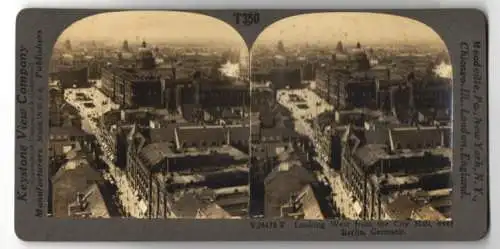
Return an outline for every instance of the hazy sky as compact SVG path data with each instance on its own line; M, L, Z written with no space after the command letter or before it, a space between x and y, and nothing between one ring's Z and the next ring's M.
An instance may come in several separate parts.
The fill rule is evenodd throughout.
M383 14L361 13L331 13L307 14L285 18L267 27L259 36L255 43L275 43L279 40L283 40L284 44L301 43L307 42L314 44L335 45L340 39L346 44L354 44L358 41L362 44L385 43L431 43L444 46L444 44L438 35L430 28L424 24L404 17ZM112 40L120 42L126 39L133 43L143 39L152 43L157 42L200 41L222 41L244 45L243 39L231 26L215 18L198 14L169 11L127 11L100 14L88 17L76 22L67 28L61 35L58 41L71 40Z
M150 42L163 42L188 40L195 41L199 40L214 41L224 41L244 44L243 40L237 32L229 25L217 19L207 16L198 14L168 11L127 11L125 12L114 12L95 15L79 20L67 28L61 35L57 41L62 41L68 39L77 41L80 40L111 40L122 41L126 39L130 42L136 42L136 38L143 39Z
M355 44L358 40L361 44L380 43L432 43L445 46L440 37L430 28L424 24L411 19L392 15L367 13L318 13L316 14L308 14L290 17L276 22L264 30L259 36L256 43L283 40L284 44L308 42L312 44L317 44L318 40L322 44L330 44L335 45L340 39L345 43L351 43Z

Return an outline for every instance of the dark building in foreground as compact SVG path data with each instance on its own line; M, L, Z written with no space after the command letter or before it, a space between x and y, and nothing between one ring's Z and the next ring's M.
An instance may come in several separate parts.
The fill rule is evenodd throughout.
M344 133L341 139L342 150L340 155L333 153L333 158L342 158L340 168L342 178L348 188L354 195L353 203L360 206L359 216L364 219L394 219L388 210L391 204L401 196L408 196L417 208L435 200L433 193L451 190L450 128L430 127L402 127L385 129L380 132L376 130L367 130L361 131L349 129ZM449 217L451 201L446 205L440 205L434 208L444 217ZM449 193L438 198L451 200Z
M301 162L297 160L284 160L265 178L264 185L264 214L266 218L278 218L292 216L293 210L289 210L294 206L289 207L288 205L293 203L293 202L300 194L305 187L315 182L315 178L308 170L303 167ZM292 203L289 202L292 198Z
M53 175L57 171L61 165L66 159L67 153L75 149L80 149L85 152L91 154L95 157L97 154L97 147L95 141L95 137L91 135L76 127L53 127L50 129L49 146L48 150L49 158L49 163L50 167L49 174Z
M49 205L49 212L53 217L60 218L108 218L119 214L118 208L112 198L112 188L106 184L100 173L91 164L92 159L86 158L85 154L74 151L68 155L68 159L65 163L50 180L51 192L51 202Z
M51 81L58 81L63 89L72 88L86 88L91 86L88 77L88 67L80 67L76 68L70 67L72 68L61 68L60 71L50 73L50 77Z
M127 141L128 145L126 171L133 187L138 190L139 194L147 207L144 211L146 216L152 218L193 218L197 215L206 216L208 205L217 204L233 217L246 216L249 199L248 190L248 155L232 146L243 146L249 139L248 127L214 126L209 127L183 126L175 126L171 131L167 128L151 129L145 132L135 126L128 134ZM189 200L201 207L188 214L181 212L182 200ZM153 135L152 132L167 129L163 131L161 137ZM211 198L200 196L201 192L210 195Z
M272 84L275 89L294 88L300 88L302 87L301 82L301 73L300 68L273 68L270 72L270 80Z

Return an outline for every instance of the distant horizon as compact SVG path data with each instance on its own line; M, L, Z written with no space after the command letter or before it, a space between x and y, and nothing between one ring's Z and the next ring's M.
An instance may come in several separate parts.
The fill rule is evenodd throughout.
M335 46L339 40L345 45L360 43L367 46L424 45L429 45L446 47L440 37L431 28L420 22L409 18L386 14L355 12L332 12L330 13L322 13L304 14L285 18L277 21L263 29L252 46L271 45L281 40L285 43L285 47L308 43L312 46ZM79 43L95 42L110 44L115 43L118 47L126 39L130 44L136 44L145 40L148 44L185 43L219 43L234 46L244 46L250 49L246 44L238 31L223 21L206 15L186 12L170 11L125 11L123 12L111 12L90 16L77 21L64 30L56 42L56 46L69 39L73 45Z
M282 40L286 47L287 41L291 44L307 43L314 44L330 44L335 46L339 40L344 44L355 44L359 42L366 45L382 45L386 44L395 45L406 45L428 44L446 46L440 36L430 27L420 22L410 18L394 15L363 12L331 12L329 13L315 13L298 15L285 18L277 21L265 28L259 35L254 45L259 44L273 43Z
M184 45L188 45L193 46L210 44L211 45L218 43L222 46L232 46L227 49L243 49L236 43L229 41L218 41L204 40L192 41L194 40L186 41L179 40L159 41L151 42L146 39L138 41L133 41L127 40L130 46L135 47L139 47L144 40L148 45L153 47L172 46L176 47ZM429 48L436 49L447 50L446 47L438 43L426 41L408 43L386 42L384 43L380 42L366 43L362 41L359 41L362 47L376 48L391 47L413 47L432 46ZM58 47L64 46L64 41L69 40L74 48L75 47L82 46L82 44L91 44L92 42L103 43L108 46L120 48L125 40L77 40L65 39L67 40L58 41L55 46ZM319 44L304 42L297 42L283 41L285 48L295 47L293 48L309 46L311 48L326 48L331 49L335 48L338 42L326 44ZM277 45L278 41L273 41L263 42L259 41L254 43L252 47L248 50L261 47L273 48ZM354 48L358 42L349 43L341 41L345 48Z
M90 41L94 40L99 41L119 42L125 40L132 42L145 40L150 43L169 41L177 42L184 41L198 41L232 43L243 45L244 42L239 33L228 24L216 18L201 14L177 11L121 11L119 12L111 12L94 15L82 19L75 22L63 31L59 37L56 43L60 43L69 40L73 42Z

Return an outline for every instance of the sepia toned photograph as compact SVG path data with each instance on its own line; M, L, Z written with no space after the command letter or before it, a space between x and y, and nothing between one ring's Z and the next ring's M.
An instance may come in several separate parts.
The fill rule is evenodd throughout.
M447 48L437 33L425 24L405 17L384 14L335 12L296 15L279 20L264 29L253 44L246 44L241 35L230 25L213 17L194 13L167 11L125 11L99 14L84 18L67 27L57 40L51 56L49 82L49 176L48 217L87 219L122 217L144 219L231 219L352 220L420 220L451 221L451 172L452 68Z
M94 15L75 22L61 34L53 50L50 72L50 144L49 148L50 178L49 216L59 218L96 218L127 217L149 219L179 218L224 219L248 217L249 187L250 90L248 71L248 50L241 36L230 25L211 17L199 14L162 11L127 11Z
M443 221L451 219L451 109L452 85L450 60L445 44L433 30L421 22L393 15L365 13L336 13L332 12L297 15L280 20L269 26L259 35L251 50L251 73L252 89L251 106L253 127L258 121L259 132L252 131L251 154L251 214L268 218L374 220L424 220Z

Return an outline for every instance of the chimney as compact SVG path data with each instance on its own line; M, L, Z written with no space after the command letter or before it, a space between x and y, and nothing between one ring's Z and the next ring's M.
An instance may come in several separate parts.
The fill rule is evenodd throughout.
M83 203L83 201L82 194L79 192L77 192L76 195L76 202L79 207L81 207Z
M121 110L120 114L120 118L122 121L126 120L126 115L125 110Z
M361 142L359 138L355 136L352 136L352 137L354 140L354 144L351 150L352 154L354 154L358 148Z

